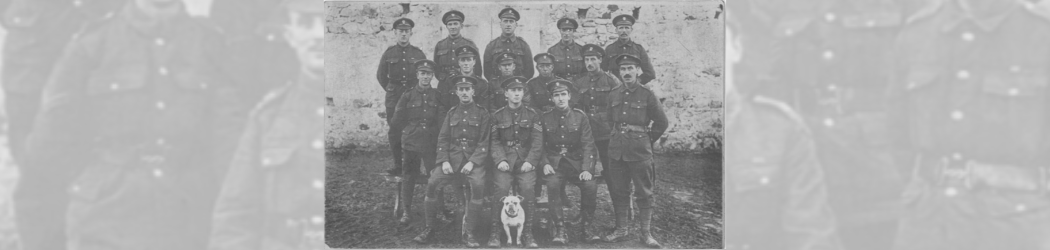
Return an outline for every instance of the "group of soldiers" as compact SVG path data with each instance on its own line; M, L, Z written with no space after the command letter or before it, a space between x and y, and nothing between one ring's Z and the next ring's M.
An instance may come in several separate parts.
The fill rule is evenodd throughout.
M627 14L612 19L620 34L619 40L604 49L594 43L582 46L574 42L578 22L574 19L562 18L557 23L563 38L546 52L533 56L526 41L514 33L521 15L514 8L505 8L498 13L502 34L490 42L481 55L473 42L459 34L467 17L460 11L452 10L445 13L441 20L449 30L449 36L438 42L434 50L434 60L428 60L422 50L409 44L414 22L407 18L397 19L392 25L398 41L382 55L377 74L378 81L385 90L390 145L394 156L394 165L387 174L403 176L400 196L405 207L400 215L400 223L408 223L416 177L428 175L424 204L425 228L413 241L426 244L439 226L438 216L443 210L442 187L449 185L458 188L468 186L461 236L467 247L480 247L473 230L481 216L491 216L493 224L487 247L501 247L499 222L502 203L494 202L508 195L520 195L526 219L521 244L532 249L538 246L532 234L533 224L538 220L535 206L540 180L547 185L552 209L553 244L567 244L562 206L566 182L581 188L580 233L586 243L603 239L587 230L594 220L597 191L595 165L600 159L614 204L616 229L603 237L607 242L620 241L629 236L628 221L632 182L639 210L640 240L650 247L661 247L650 231L653 208L652 191L655 181L652 145L669 126L660 101L644 84L655 77L645 50L629 37L635 18ZM492 203L491 215L481 214L486 200ZM496 190L485 189L491 181ZM430 86L436 76L439 86ZM540 73L535 78L533 68Z
M15 0L0 2L4 8L2 19L7 34L3 50L3 83L10 150L21 175L14 194L15 218L23 249L323 249L324 140L320 128L323 121L323 50L324 16L323 3L315 0L283 0L267 1L213 0L209 18L191 17L181 0L87 0L55 1Z
M1050 249L1046 234L1050 229L1050 184L1047 128L1047 90L1050 53L1050 5L1045 1L1012 1L936 0L920 1L872 0L850 1L820 0L783 2L756 0L732 1L727 26L734 34L727 37L727 65L734 66L727 102L727 142L726 247L739 249Z

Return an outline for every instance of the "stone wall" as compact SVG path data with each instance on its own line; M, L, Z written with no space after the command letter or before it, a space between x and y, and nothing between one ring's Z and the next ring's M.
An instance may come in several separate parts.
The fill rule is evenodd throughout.
M387 125L385 121L384 93L376 79L377 64L386 48L396 43L390 24L400 17L410 18L416 23L410 43L423 49L428 58L433 58L434 45L448 35L440 20L442 15L453 8L467 15L461 34L477 43L481 50L494 38L500 35L498 11L508 6L517 9L522 17L515 33L526 40L534 54L544 52L561 38L555 22L562 17L576 18L580 24L576 41L582 44L595 43L604 46L614 41L617 36L610 20L617 15L639 13L631 38L647 49L656 72L656 79L648 84L660 99L672 124L657 148L697 150L702 149L719 150L722 139L722 117L723 89L722 76L724 33L720 5L721 1L650 3L625 2L614 4L522 4L514 3L414 4L339 2L326 2L326 94L328 98L328 144L338 148L355 148L369 150L386 144Z

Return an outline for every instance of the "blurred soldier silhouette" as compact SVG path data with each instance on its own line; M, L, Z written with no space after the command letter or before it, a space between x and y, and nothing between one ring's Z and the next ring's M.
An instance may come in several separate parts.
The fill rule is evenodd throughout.
M477 53L478 48L473 41L462 36L461 33L466 18L464 14L457 10L452 10L445 13L442 17L442 21L445 25L449 33L448 37L444 38L435 45L434 56L434 60L438 66L435 70L436 77L439 81L443 81L448 77L456 74L460 72L460 59L454 50L464 46L470 47L473 51L472 55L474 60L473 69L469 71L481 76L483 71L483 66L480 55Z
M748 55L751 51L747 45L764 42L766 40L748 41L750 32L739 38L733 35L733 18L727 28L726 69L726 136L734 139L726 144L725 169L726 182L725 205L725 249L749 249L753 250L772 249L782 250L803 249L841 249L835 230L835 217L828 206L823 174L811 135L800 116L785 103L771 98L755 94L762 86L751 78L736 78L752 71L736 71L739 62L741 69L753 70L748 60L765 60L764 54ZM736 13L727 15L732 18Z
M210 17L222 30L227 46L227 59L224 64L225 69L241 89L241 100L253 106L267 93L295 81L298 74L298 62L295 52L282 37L285 12L280 8L281 0L213 0Z
M32 166L46 170L55 178L75 177L73 184L68 186L71 197L67 214L70 249L199 249L205 247L212 203L217 190L217 176L228 162L235 136L244 121L238 112L236 92L219 70L223 45L216 28L188 16L181 0L135 0L127 3L113 16L87 25L68 46L44 88L39 116L27 144L27 158Z
M890 91L895 105L892 131L900 131L893 136L897 145L915 152L913 176L904 193L907 214L903 218L894 249L1050 249L1050 201L1047 197L1050 165L1050 111L1047 86L1050 73L1050 8L1047 2L958 0L954 1L929 1L908 18L895 43L895 66Z
M557 25L561 35L561 40L557 43L553 45L547 50L547 54L553 56L554 75L560 78L572 80L577 75L585 71L584 59L582 53L583 47L575 42L575 33L578 27L577 21L569 18L562 18L557 21Z
M324 118L323 85L324 67L323 49L324 23L322 3L317 0L285 0L282 10L285 14L284 39L296 51L300 65L297 81L268 96L256 107L240 140L214 209L212 234L208 250L240 249L328 249L324 244L324 151L323 126Z
M499 61L497 58L500 54L507 53L511 53L517 70L512 74L519 76L531 78L535 75L533 61L528 59L533 57L530 47L522 37L514 35L515 30L521 17L518 11L509 7L500 11L497 16L500 20L501 35L488 43L485 49L484 56L484 75L490 82L499 83L496 78L500 76Z
M410 44L410 39L413 33L414 22L407 18L402 18L395 21L392 26L397 38L397 43L387 48L380 61L376 75L379 83L386 91L385 103L386 111L386 119L388 126L392 124L393 116L397 102L406 90L413 87L417 82L415 69L413 65L416 61L426 59L426 55L416 46ZM402 171L402 164L401 131L394 129L388 129L388 139L394 160L394 165L386 170L389 175L400 175Z
M84 23L110 15L127 0L82 0L60 1L20 0L2 0L0 6L3 10L0 22L7 32L3 47L2 78L7 124L8 145L12 157L19 169L20 180L13 196L16 223L24 249L65 249L65 224L64 213L68 203L66 189L70 176L64 176L30 164L25 155L25 141L33 127L33 121L38 112L44 85L68 42Z
M756 75L774 84L763 85L761 92L791 104L800 114L810 129L826 178L828 200L837 216L839 233L846 248L853 249L887 249L892 244L902 207L900 195L906 180L901 167L907 164L906 152L889 145L886 113L887 107L886 88L891 70L892 44L906 17L903 0L862 0L852 1L812 0L787 2L762 0L734 2L739 18L757 32L748 33L752 38L766 41L774 50L766 54L769 70ZM763 54L757 48L754 54Z

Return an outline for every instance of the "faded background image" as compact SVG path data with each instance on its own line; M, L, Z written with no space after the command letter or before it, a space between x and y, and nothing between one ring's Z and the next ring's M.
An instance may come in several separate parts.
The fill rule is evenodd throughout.
M440 17L449 11L458 10L465 14L461 35L473 41L482 53L489 42L500 35L498 12L505 7L514 7L522 16L514 33L525 40L534 55L545 52L561 38L556 22L564 16L579 21L575 42L581 45L596 44L604 48L618 38L611 20L617 15L638 13L631 39L646 49L656 73L656 79L646 85L660 98L670 123L668 130L656 143L657 187L654 196L653 234L667 248L719 248L723 226L721 215L721 165L723 93L722 74L724 12L721 1L617 2L546 2L386 3L326 1L326 29L325 37L327 117L327 198L326 211L328 244L334 247L369 248L462 248L458 235L460 224L459 219L440 229L436 242L420 245L410 241L423 227L423 205L416 205L412 210L414 220L408 225L400 225L393 213L397 185L379 175L393 163L387 140L387 112L384 103L385 91L375 78L384 51L397 42L392 25L398 18L411 18L414 22L410 43L422 50L428 59L434 59L434 45L449 34ZM578 244L574 235L568 246L553 246L548 243L551 235L538 228L534 233L541 247L592 248L645 248L635 239L617 243ZM598 188L597 234L605 235L613 226L612 205L606 185L600 184ZM566 216L576 216L580 196L577 188L568 188L569 197L575 205ZM479 223L479 237L487 236L490 223L486 215ZM457 200L445 205L459 216L464 208ZM416 191L416 201L423 201L423 191ZM631 222L633 232L639 231Z

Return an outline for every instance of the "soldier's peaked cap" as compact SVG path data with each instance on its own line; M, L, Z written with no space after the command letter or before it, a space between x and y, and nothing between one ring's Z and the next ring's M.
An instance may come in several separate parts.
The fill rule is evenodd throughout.
M458 21L462 22L465 21L465 15L461 12L457 10L452 10L445 13L442 18L442 23L446 24L451 21Z
M513 63L515 58L514 58L513 54L509 53L502 53L497 55L497 61L500 65L501 64L508 61L512 63Z
M640 59L632 55L628 54L621 54L617 56L616 56L614 61L615 61L617 65L638 65L642 62L641 61Z
M478 83L477 78L470 76L461 75L458 75L450 77L451 81L454 82L456 87L472 87Z
M588 44L583 46L583 56L597 56L600 60L600 58L604 57L605 51L599 45L593 44Z
M562 18L558 21L557 25L559 29L576 29L578 28L578 24L576 20L568 18Z
M396 29L410 29L414 27L414 23L411 19L407 18L401 18L396 20L393 24L393 28Z
M524 88L525 83L528 79L524 77L520 76L515 76L505 79L501 84L503 89L520 88Z
M477 50L472 47L468 45L464 45L454 50L455 55L457 58L466 57L473 57L478 55L478 54Z
M518 21L520 20L520 16L519 12L512 8L508 7L500 11L497 16L501 19L505 19L504 18L513 20Z
M560 91L568 91L571 95L571 93L575 92L575 87L572 82L562 79L556 79L549 82L547 86L549 93L553 94Z
M623 14L623 15L616 16L612 21L615 26L621 26L625 25L632 26L635 22L636 21L634 17L630 15Z
M555 58L551 55L547 53L541 53L534 56L534 61L538 64L552 64L555 60Z
M424 71L433 72L436 63L434 61L425 59L423 60L418 60L418 61L414 63L414 65L417 71Z

